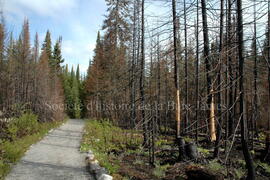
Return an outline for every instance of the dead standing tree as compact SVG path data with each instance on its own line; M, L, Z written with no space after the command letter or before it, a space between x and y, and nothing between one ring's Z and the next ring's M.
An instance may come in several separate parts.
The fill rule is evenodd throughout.
M196 16L197 14L196 31L196 119L195 117L196 123L196 142L198 145L198 141L199 125L199 116L198 118L199 112L199 108L200 104L199 99L199 0L197 0L197 6L196 10L197 8Z
M188 93L189 95L188 90L189 92L188 87L188 57L187 40L187 19L186 4L186 0L184 0L184 26L185 42L185 46L184 50L185 58L185 130L188 131L189 123L189 114L188 109L189 111Z
M219 40L220 38L219 47L219 59L218 76L217 84L218 98L218 115L219 119L217 133L217 139L215 145L214 157L218 157L219 153L220 139L221 141L222 132L222 128L223 120L221 108L221 71L222 65L221 63L223 55L223 27L224 21L223 23L224 15L224 0L221 0L220 3L220 10L221 8L220 15L220 29Z
M246 120L244 114L244 80L243 76L244 62L244 58L243 54L244 50L243 31L243 26L242 7L242 0L237 0L237 26L238 42L239 46L238 49L239 67L238 72L239 70L239 89L240 95L239 99L240 103L240 111L241 131L241 140L243 152L246 163L247 168L248 170L248 174L247 179L254 180L255 178L255 171L252 157L249 151L246 134L246 126Z
M201 0L202 12L203 31L204 43L204 56L206 73L207 85L207 117L209 121L210 137L210 141L212 142L216 140L215 130L214 119L211 115L212 114L210 108L212 101L213 98L212 97L211 91L212 87L212 82L210 73L211 69L210 62L210 57L209 38L208 29L207 16L207 12L206 4L205 0Z
M145 43L145 39L144 35L145 31L144 22L145 21L144 16L144 6L145 2L146 1L142 0L141 5L141 59L140 66L141 64L140 73L140 93L141 103L142 109L141 107L141 112L143 127L143 135L144 139L143 141L143 145L147 145L148 144L147 129L147 125L144 107L145 105L144 85L145 73L145 46L144 48Z
M267 37L267 57L268 73L268 103L270 104L270 63L269 65L270 61L270 1L268 0L268 20ZM270 113L268 108L268 115L267 132L268 130L266 137L265 155L265 160L270 159ZM270 106L270 105L268 105L269 108Z
M252 123L252 130L251 128L252 138L252 150L254 147L254 143L255 131L257 135L257 126L258 108L258 98L257 81L258 74L257 71L257 29L256 24L257 26L256 17L256 3L254 0L254 32L253 47L252 52L253 50L254 62L253 74L254 76L254 88L253 105Z
M130 81L131 79L130 86L130 98L131 110L130 114L131 120L131 127L133 127L134 128L136 124L136 108L135 104L136 100L136 90L135 86L136 76L136 48L137 42L136 44L137 36L136 38L137 34L137 0L134 0L133 3L133 28L132 45L132 54L131 71L131 76Z
M184 155L183 139L181 137L181 130L180 132L181 124L181 111L180 98L179 79L178 60L178 55L177 57L178 51L178 45L177 32L178 34L177 21L178 19L176 15L176 1L174 0L172 0L172 5L173 23L173 34L174 48L173 52L174 60L174 74L175 92L176 90L175 99L175 103L176 110L175 108L176 118L176 140L179 147L179 158L182 159Z

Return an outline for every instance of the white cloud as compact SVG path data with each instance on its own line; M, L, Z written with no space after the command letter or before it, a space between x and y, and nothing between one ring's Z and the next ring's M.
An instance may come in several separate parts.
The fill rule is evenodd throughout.
M64 58L66 58L64 63L68 63L71 67L72 66L76 67L79 63L82 72L86 72L89 64L89 58L92 57L92 52L95 46L95 43L90 43L87 41L81 42L83 41L78 42L69 40L63 40L62 45L62 53Z
M26 13L24 12L30 11L41 16L47 16L51 17L62 16L67 13L69 13L75 6L76 8L76 4L75 0L4 0L4 6L5 10L9 13L18 14Z
M72 47L72 42L70 41L63 41L62 46L62 50L64 54L72 54L72 52L74 49L73 45Z
M72 32L72 33L76 34L77 37L80 37L84 39L87 38L85 37L89 38L89 29L87 29L87 25L85 23L84 25L80 23L75 20L73 20L72 23L69 24L70 28L70 29Z
M20 30L24 18L28 18L30 22L31 40L37 31L39 34L40 43L43 44L47 29L50 29L53 45L58 37L62 36L63 40L62 45L62 54L65 59L65 63L69 64L69 66L80 64L81 70L82 72L86 72L89 64L89 59L92 58L93 52L95 47L97 32L99 30L103 20L103 15L106 10L105 0L0 0L4 2L3 9L8 23L12 31Z

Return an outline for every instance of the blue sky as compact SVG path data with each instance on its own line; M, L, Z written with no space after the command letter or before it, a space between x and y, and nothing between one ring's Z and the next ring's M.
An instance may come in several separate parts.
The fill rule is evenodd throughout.
M30 27L32 39L37 31L39 35L40 43L43 42L47 29L51 30L53 43L61 35L63 39L62 48L62 53L66 63L70 66L80 64L82 72L86 72L89 63L89 59L93 57L93 51L95 47L97 31L101 29L106 11L107 7L106 6L105 0L0 0L0 7L3 7L4 14L8 25L8 31L12 31L17 36L20 32L24 18L28 18L30 22ZM146 25L148 29L146 33L146 37L153 33L150 29L158 27L164 23L172 20L171 15L171 3L159 2L154 3L151 1L146 3ZM243 7L245 7L244 14L245 14L244 19L245 23L253 21L253 7L247 8L250 4L249 0L244 0ZM260 37L265 31L266 15L258 20L258 34ZM259 17L261 16L266 12L267 8L266 3L258 3L257 12ZM251 24L245 26L245 34L252 37L253 31L253 26ZM179 10L183 8L183 1L180 0L178 6L178 11L181 15L181 25L183 25L183 12ZM195 16L190 13L188 15L188 21L189 25L193 25ZM209 21L210 25L218 25L218 19L214 18L210 18ZM161 37L165 39L170 36L172 31L165 31ZM194 38L194 28L190 28L188 32L188 37ZM169 28L172 28L171 24L169 24ZM165 25L163 28L168 29ZM154 15L158 15L158 17L154 17Z
M66 63L72 66L80 65L82 71L86 72L90 58L92 57L95 46L97 31L100 30L106 13L106 4L104 0L0 0L4 13L8 27L8 31L12 31L17 36L20 32L24 18L28 18L30 22L30 27L32 39L33 40L35 33L38 31L40 43L43 42L47 28L51 31L53 43L61 35L63 39L62 48L62 53Z

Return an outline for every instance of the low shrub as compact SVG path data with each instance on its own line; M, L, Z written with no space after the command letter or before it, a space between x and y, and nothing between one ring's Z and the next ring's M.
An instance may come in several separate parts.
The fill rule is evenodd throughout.
M26 113L20 117L13 120L9 124L7 130L11 138L7 139L0 139L0 180L4 179L10 170L12 164L16 163L24 154L31 145L37 142L51 129L57 127L62 124L63 121L50 122L44 123L39 123L37 120L37 116L30 113Z
M131 152L137 152L139 147L142 142L142 138L139 136L135 136L135 132L131 132L128 130L124 130L120 128L113 125L110 121L106 120L97 121L95 120L88 120L85 127L85 131L81 145L81 151L86 152L91 149L94 153L101 166L105 167L111 174L117 173L120 166L120 162L119 157L116 157L118 154L126 152L126 153Z
M31 113L26 113L21 116L17 118L16 118L8 124L8 132L11 137L12 140L15 140L16 138L20 138L24 136L33 134L37 132L38 130L39 125L38 120L38 116Z

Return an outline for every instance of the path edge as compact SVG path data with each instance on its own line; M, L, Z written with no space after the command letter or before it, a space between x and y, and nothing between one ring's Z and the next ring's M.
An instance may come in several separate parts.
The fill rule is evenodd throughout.
M96 179L97 180L113 180L113 177L108 174L107 170L103 167L100 166L98 160L95 159L95 157L94 153L90 150L87 152L86 161L87 165L87 169L92 175L93 173Z

